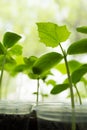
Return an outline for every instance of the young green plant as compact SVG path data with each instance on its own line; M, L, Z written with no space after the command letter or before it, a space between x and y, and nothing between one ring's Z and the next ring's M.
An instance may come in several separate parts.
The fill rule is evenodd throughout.
M39 89L39 79L40 79L44 80L50 73L51 75L50 71L56 64L62 60L63 56L60 54L56 52L51 52L44 54L38 58L35 62L32 67L32 73L33 71L34 75L37 75L38 82L37 89L37 103L38 105L38 101Z
M69 84L70 88L71 96L71 101L72 107L73 109L75 105L74 101L74 97L72 83L69 70L67 59L67 54L63 48L61 44L62 44L62 42L66 41L68 38L70 34L70 33L64 24L64 26L57 26L59 25L52 23L48 22L46 23L37 23L38 29L40 40L41 42L45 43L46 46L53 47L53 48L59 46L60 46L62 53L65 63L68 77Z
M6 32L3 37L2 43L1 41L0 44L0 71L1 69L0 78L0 100L2 96L2 84L3 74L4 70L5 70L9 71L16 63L14 56L20 53L20 50L21 46L19 45L15 45L21 38L21 36L15 33L11 32Z
M70 90L71 98L71 103L73 110L75 107L74 97L73 88L72 81L69 68L67 58L67 54L65 50L64 50L62 46L62 42L66 41L68 38L70 34L70 33L65 25L63 26L58 26L57 24L49 22L44 22L40 23L37 23L38 29L40 40L41 42L45 43L46 46L53 47L53 48L59 46L60 46L61 51L63 56L63 60L64 58L67 73ZM73 120L72 118L72 130L75 130L75 121L74 117L76 116L72 116ZM63 84L63 88L67 86L67 84ZM51 60L53 60L52 58Z

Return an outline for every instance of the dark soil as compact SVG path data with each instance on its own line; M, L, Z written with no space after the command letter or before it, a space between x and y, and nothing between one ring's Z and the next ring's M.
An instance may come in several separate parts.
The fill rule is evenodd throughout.
M28 130L29 118L29 114L24 115L20 115L12 114L14 115L10 114L0 114L0 130Z
M29 126L28 130L38 130L37 121L37 117L36 112L37 111L33 110L30 115L29 120Z
M72 130L71 125L71 123L65 122L60 122L50 121L46 120L38 119L38 130ZM81 123L77 123L76 126L76 130L87 130L87 122L84 123L80 122Z

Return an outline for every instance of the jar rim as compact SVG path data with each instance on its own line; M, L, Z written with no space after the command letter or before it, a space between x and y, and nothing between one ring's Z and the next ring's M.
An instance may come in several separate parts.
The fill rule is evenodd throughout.
M81 121L85 120L87 123L87 106L86 104L82 105L77 105L76 104L75 109L72 109L71 105L66 103L43 103L45 104L41 103L43 104L38 104L36 108L37 112L38 119L39 118L53 120L60 121L58 120L69 121L72 119L72 115L74 114L77 121L79 120Z
M2 113L7 114L26 114L30 113L32 108L33 104L26 101L19 101L13 100L15 101L9 100L0 100L0 114L4 114Z

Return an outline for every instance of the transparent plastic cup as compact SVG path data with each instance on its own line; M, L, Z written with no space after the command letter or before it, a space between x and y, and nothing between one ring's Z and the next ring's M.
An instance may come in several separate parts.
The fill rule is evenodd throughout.
M30 104L27 102L10 101L4 100L6 101L0 101L0 130L30 130L28 129L29 127L29 121L30 113L32 108L32 104L30 102Z
M38 130L72 130L72 126L73 114L73 108L72 110L71 105L63 103L48 103L44 104L39 104L36 109L37 109L37 114L38 126ZM74 118L76 129L77 130L87 130L87 105L81 105L83 106L77 105L76 104L74 111Z

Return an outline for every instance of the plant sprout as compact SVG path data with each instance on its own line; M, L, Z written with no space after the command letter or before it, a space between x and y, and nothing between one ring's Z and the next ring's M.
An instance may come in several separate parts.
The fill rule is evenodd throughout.
M1 72L0 77L0 100L2 96L1 97L2 93L2 82L3 74L4 70L10 70L16 63L14 56L19 54L21 49L20 50L21 46L19 45L15 45L21 38L21 36L15 33L11 32L6 32L3 37L2 43L1 41L0 44L0 68Z

